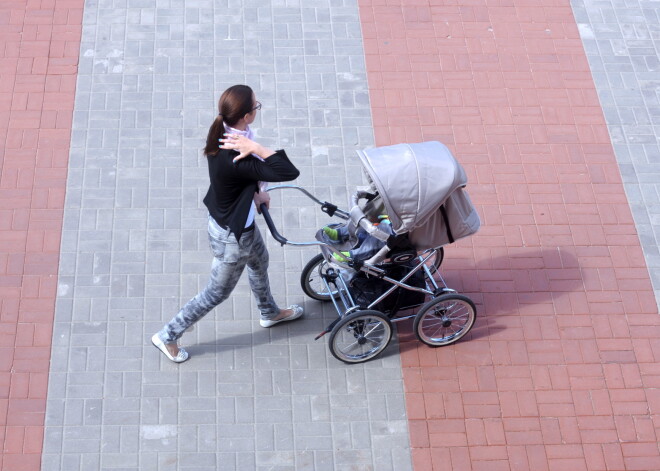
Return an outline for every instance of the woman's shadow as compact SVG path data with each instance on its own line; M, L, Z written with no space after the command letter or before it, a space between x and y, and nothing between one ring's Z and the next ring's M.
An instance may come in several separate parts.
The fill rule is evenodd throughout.
M220 355L237 350L248 349L258 349L262 346L275 349L292 345L298 347L306 345L322 344L330 335L323 335L316 341L315 339L325 331L338 317L337 311L331 302L322 302L310 299L302 299L306 296L301 291L297 303L304 306L305 312L303 317L293 321L281 323L269 328L263 328L259 326L259 317L258 310L253 306L245 309L252 313L239 323L235 323L230 327L231 331L218 332L215 339L187 345L186 349L192 355L198 356L213 355ZM194 327L202 328L204 324L200 323ZM219 320L217 324L223 326L223 321ZM221 312L216 316L222 316Z

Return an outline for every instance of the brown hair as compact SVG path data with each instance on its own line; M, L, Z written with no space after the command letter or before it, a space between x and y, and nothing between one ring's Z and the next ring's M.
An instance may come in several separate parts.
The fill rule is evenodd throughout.
M234 85L223 92L219 100L218 105L219 114L211 125L207 136L206 145L203 152L206 156L215 155L219 151L220 145L219 140L225 132L223 122L232 127L253 110L253 91L248 85Z

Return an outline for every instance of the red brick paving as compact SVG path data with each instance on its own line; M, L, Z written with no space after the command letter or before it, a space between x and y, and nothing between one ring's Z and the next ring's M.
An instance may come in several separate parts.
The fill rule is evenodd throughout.
M0 260L0 441L3 450L1 466L2 471L36 471L40 469L43 432L59 254L59 250L82 17L83 0L4 0L0 5L0 145Z
M416 470L643 470L660 469L657 439L660 422L660 320L649 277L584 51L568 0L359 0L377 145L438 139L451 147L470 175L469 189L484 223L479 234L448 249L445 272L450 285L470 295L478 304L480 316L469 338L451 347L431 349L403 334L401 346L414 464Z

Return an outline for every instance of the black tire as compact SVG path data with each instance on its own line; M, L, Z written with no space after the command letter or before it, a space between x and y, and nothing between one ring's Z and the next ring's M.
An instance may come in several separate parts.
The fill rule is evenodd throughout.
M380 354L388 345L392 336L392 323L386 315L378 311L372 310L362 310L350 314L341 319L334 327L330 335L329 346L332 355L339 360L350 364L366 362Z
M321 301L327 301L331 300L331 297L337 298L339 295L338 291L328 292L321 275L328 266L322 254L318 254L310 260L302 270L300 282L303 292L308 296L313 299Z
M471 299L465 296L456 294L446 294L433 299L422 306L415 318L413 327L417 338L427 345L434 347L445 346L455 343L467 334L473 326L477 316L476 307Z

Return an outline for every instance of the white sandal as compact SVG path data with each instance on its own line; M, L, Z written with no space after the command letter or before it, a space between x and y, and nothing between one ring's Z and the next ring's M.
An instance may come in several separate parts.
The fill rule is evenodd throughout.
M276 320L260 319L260 325L263 327L268 328L282 322L291 321L299 318L303 315L304 311L302 307L297 305L291 305L288 309L292 310L292 314L286 317Z
M172 356L166 347L165 343L161 340L158 334L154 334L151 339L154 346L164 353L167 358L173 362L177 363L181 363L187 360L189 356L186 350L180 347L177 356L175 357Z

